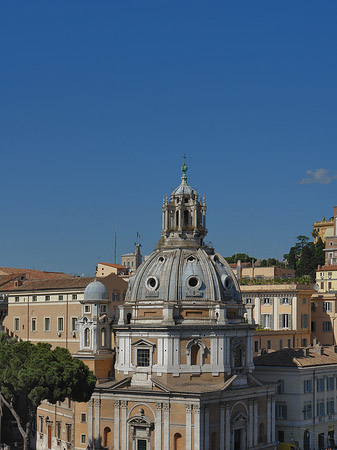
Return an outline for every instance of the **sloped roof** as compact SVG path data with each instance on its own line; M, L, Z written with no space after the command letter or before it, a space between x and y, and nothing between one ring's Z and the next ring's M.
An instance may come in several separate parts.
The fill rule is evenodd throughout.
M51 289L49 290L59 289L84 288L96 278L93 277L73 277L69 278L52 279L44 280L35 280L27 281L21 285L15 287L13 282L11 286L7 285L0 287L0 291L33 291Z
M254 364L257 366L302 367L318 366L322 365L337 364L337 354L334 346L328 347L322 347L318 346L315 347L296 349L287 348L257 356L254 359ZM322 354L320 353L322 348Z

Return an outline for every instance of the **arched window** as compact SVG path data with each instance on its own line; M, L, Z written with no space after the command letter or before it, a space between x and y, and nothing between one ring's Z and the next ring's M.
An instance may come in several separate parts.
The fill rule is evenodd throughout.
M311 441L310 436L311 438L309 430L305 430L304 434L303 445L303 449L306 450L310 450Z
M184 225L187 226L189 225L189 218L190 216L188 211L186 209L184 212Z
M84 345L85 347L89 347L90 345L90 332L89 328L86 328L84 332Z
M129 324L131 323L132 314L130 313L128 313L127 316L126 323Z
M174 450L182 450L183 448L182 437L180 433L176 433L174 436Z
M102 328L101 331L101 345L102 347L106 347L107 343L107 337L106 328Z
M193 344L191 348L191 365L200 365L200 346L197 344Z
M103 446L106 447L110 447L111 443L111 429L109 427L105 427L104 429L103 438Z

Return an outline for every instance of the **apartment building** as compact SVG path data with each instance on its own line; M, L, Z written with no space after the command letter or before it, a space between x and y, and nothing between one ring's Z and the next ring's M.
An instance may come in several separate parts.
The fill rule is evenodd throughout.
M337 346L325 347L317 344L312 347L297 349L285 349L273 352L267 352L254 358L256 376L263 382L278 383L275 408L276 418L276 439L281 442L292 443L303 450L332 448L336 445L337 419Z
M254 355L257 355L263 349L272 350L278 350L284 347L298 347L310 345L310 325L311 309L310 302L311 296L314 292L313 285L293 283L289 284L240 285L243 298L243 302L246 308L246 315L248 322L255 323L256 327L254 335Z

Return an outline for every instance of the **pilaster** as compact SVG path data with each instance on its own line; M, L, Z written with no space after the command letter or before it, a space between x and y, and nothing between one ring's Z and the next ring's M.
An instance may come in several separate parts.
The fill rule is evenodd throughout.
M185 404L186 414L186 450L191 450L192 448L191 436L192 426L192 405L190 404Z

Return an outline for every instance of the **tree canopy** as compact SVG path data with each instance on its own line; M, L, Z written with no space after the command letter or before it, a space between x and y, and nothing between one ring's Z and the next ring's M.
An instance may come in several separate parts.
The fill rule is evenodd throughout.
M0 400L11 412L17 423L24 442L24 449L28 449L28 444L33 422L36 414L36 410L44 399L54 404L58 401L64 401L67 397L78 402L85 402L89 400L95 388L96 379L92 371L80 360L72 357L67 349L58 347L52 350L50 344L42 343L35 345L28 341L18 342L8 339L4 339L2 335L0 342Z
M291 247L289 253L283 256L287 262L287 267L295 269L296 277L310 276L311 281L315 281L317 265L324 265L324 250L325 246L320 237L316 243L310 242L308 237L303 235L299 235L294 246Z

